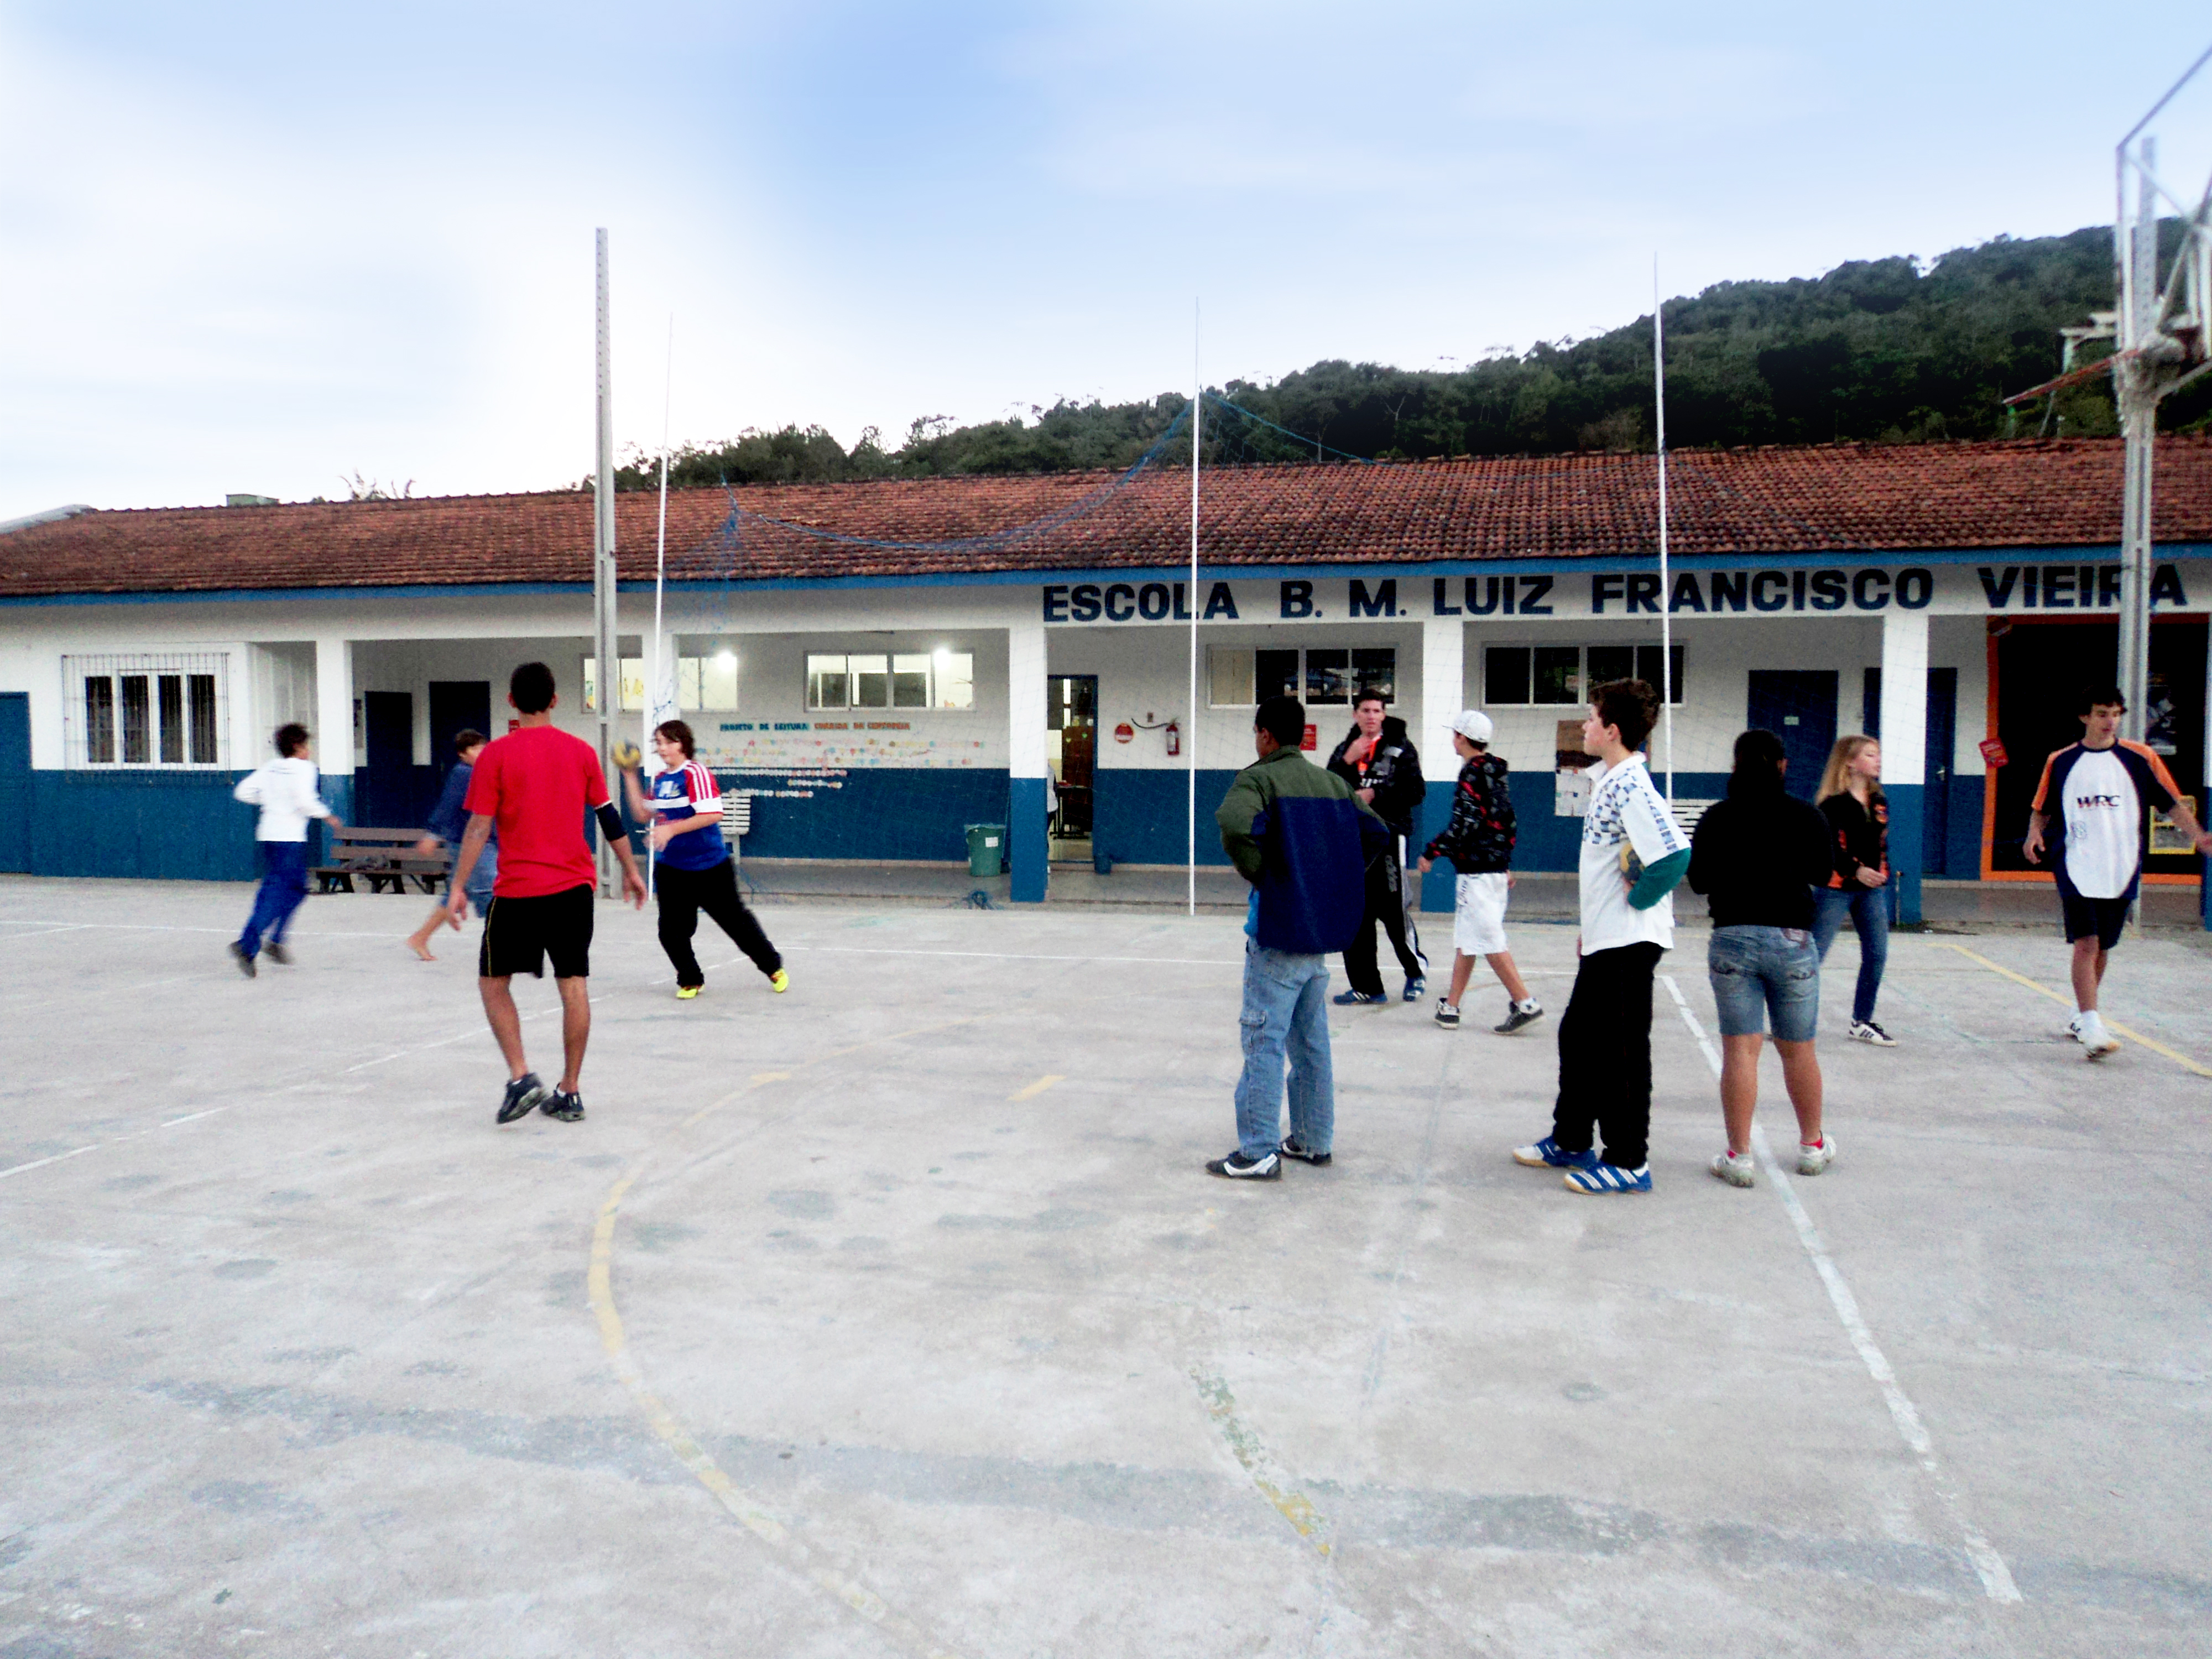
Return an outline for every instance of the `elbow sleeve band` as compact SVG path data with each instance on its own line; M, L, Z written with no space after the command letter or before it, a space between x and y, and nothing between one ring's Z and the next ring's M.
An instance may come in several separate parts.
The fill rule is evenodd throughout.
M626 840L626 834L619 815L611 805L603 804L597 808L597 819L602 832L611 844Z

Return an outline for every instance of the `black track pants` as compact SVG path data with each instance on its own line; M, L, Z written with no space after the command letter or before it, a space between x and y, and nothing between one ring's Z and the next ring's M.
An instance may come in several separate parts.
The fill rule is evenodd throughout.
M683 871L663 864L655 866L654 878L659 906L658 937L676 972L678 986L702 986L705 978L692 946L699 912L703 910L765 975L771 975L781 967L781 958L740 896L737 887L734 860L726 860L704 871Z
M1657 944L1645 942L1601 951L1581 957L1571 999L1557 1029L1559 1080L1552 1136L1564 1151L1578 1152L1592 1148L1594 1133L1601 1135L1604 1160L1632 1170L1647 1162L1651 1085L1650 1034L1655 969L1662 951Z
M1365 875L1365 909L1357 934L1343 953L1346 976L1352 989L1370 995L1382 994L1384 988L1378 966L1374 927L1379 919L1407 980L1425 978L1427 963L1420 947L1413 912L1415 887L1403 869L1395 836L1390 848L1368 866Z

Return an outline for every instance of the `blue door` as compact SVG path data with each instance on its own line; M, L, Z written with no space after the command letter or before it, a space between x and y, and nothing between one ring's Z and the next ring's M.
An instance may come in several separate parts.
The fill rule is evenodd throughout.
M1840 675L1835 671L1752 671L1748 677L1747 726L1775 732L1782 739L1788 759L1787 785L1791 793L1810 800L1816 790L1836 734Z
M32 785L28 698L27 693L0 693L0 871L27 872L31 867Z
M365 827L409 828L419 824L422 814L414 799L412 694L369 691L363 696L365 766L361 799L355 804L358 823Z
M466 728L492 736L490 686L489 681L452 682L431 681L428 685L431 760L440 787L458 759L452 743L455 734Z
M1939 876L1946 873L1949 826L1950 781L1954 769L1956 721L1957 669L1936 668L1929 670L1925 738L1923 813L1923 872Z

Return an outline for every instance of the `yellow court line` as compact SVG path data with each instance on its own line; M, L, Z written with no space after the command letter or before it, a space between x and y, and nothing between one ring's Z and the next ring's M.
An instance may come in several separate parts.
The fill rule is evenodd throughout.
M1331 1553L1331 1545L1322 1536L1327 1525L1309 1499L1283 1478L1256 1435L1243 1419L1224 1379L1193 1369L1189 1373L1205 1407L1235 1456L1261 1492L1298 1534L1325 1557Z
M1065 1074L1045 1074L1008 1097L1010 1102L1025 1101L1037 1097L1059 1082L1066 1080Z
M1942 947L1952 950L1989 969L2069 1008L2075 1006L2071 999L2039 982L1998 963L1964 946L1944 941ZM2105 1018L2103 1023L2109 1030L2171 1060L2197 1076L2212 1079L2212 1068L2208 1068L2183 1054L2114 1021Z

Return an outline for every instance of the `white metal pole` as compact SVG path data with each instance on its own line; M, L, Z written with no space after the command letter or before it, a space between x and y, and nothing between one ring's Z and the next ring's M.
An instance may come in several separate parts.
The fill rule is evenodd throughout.
M1668 475L1664 411L1663 331L1657 255L1653 263L1656 423L1656 445L1657 463L1658 549L1662 629L1662 715L1666 752L1666 794L1671 810L1674 798L1674 757L1672 722L1671 599L1669 565Z
M595 696L599 753L604 778L611 792L621 787L612 762L614 723L620 695L620 660L616 604L616 539L611 376L611 320L608 232L602 227L596 231L596 458L594 583L594 653L597 663ZM600 888L611 893L616 864L612 848L601 836L598 864Z
M1194 398L1192 406L1191 531L1188 610L1191 617L1189 640L1187 833L1187 908L1188 915L1195 915L1195 800L1198 740L1198 580L1200 533L1200 453L1202 428L1203 382L1200 353L1200 305L1194 300Z
M668 487L670 412L672 393L672 312L670 318L664 380L664 432L660 472L653 641L649 655L650 677L642 719L643 731L641 744L641 768L645 756L651 755L653 733L659 715L659 694L664 685L663 633L665 543ZM647 839L647 885L651 888L655 861L654 851L649 836Z

